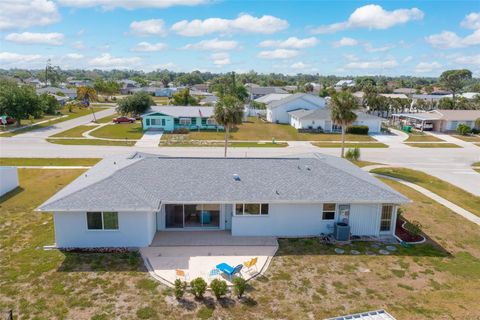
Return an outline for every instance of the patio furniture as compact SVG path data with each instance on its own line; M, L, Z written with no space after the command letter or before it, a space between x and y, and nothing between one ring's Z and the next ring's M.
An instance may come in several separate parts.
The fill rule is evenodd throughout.
M210 270L210 271L208 275L209 279L214 278L218 276L219 276L220 272L219 270L215 268L215 269Z
M201 223L204 224L210 224L211 222L211 216L210 212L206 211L202 211L204 212L201 212Z
M216 268L225 274L229 279L230 280L237 274L239 274L244 265L240 264L235 267L233 267L229 265L226 263L221 263L216 266Z
M257 269L257 265L258 257L255 257L248 261L244 262L244 266L249 270L251 270L254 266L256 271Z
M185 271L180 269L177 269L175 270L176 274L176 278L181 278L179 279L183 278L184 281L187 281L187 275Z

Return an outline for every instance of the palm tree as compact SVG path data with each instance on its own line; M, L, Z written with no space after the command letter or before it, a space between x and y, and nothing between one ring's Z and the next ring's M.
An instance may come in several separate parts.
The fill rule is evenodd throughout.
M356 120L357 116L354 112L358 107L357 102L354 96L350 93L345 91L341 91L332 96L331 101L331 118L334 123L341 126L342 141L341 156L343 159L344 155L345 133L345 128Z
M242 104L236 97L229 95L224 95L220 100L215 107L214 114L214 118L217 124L224 126L225 139L224 146L224 157L227 157L228 136L229 136L230 129L234 126L242 123L243 113L243 108Z

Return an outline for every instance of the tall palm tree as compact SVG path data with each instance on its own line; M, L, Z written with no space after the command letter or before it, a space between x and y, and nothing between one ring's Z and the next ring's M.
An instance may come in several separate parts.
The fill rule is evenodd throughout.
M220 100L215 107L214 114L214 118L217 124L224 126L225 141L224 142L224 157L227 157L228 136L229 136L230 129L237 125L242 123L243 113L243 108L242 104L236 97L229 95L224 95Z
M331 97L331 118L334 123L341 126L342 143L341 152L341 156L343 159L344 155L345 133L346 127L352 123L356 120L357 116L354 112L358 107L357 102L354 96L350 93L346 91L342 91L337 93Z

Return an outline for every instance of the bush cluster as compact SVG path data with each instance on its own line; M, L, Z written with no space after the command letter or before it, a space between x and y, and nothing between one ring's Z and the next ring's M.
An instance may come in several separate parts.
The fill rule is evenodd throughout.
M369 128L368 126L360 125L353 125L355 126L351 126L347 127L346 132L347 133L351 134L368 135Z
M356 147L354 148L352 148L348 149L345 155L345 156L348 160L352 160L356 161L360 159L360 149Z
M174 130L173 129L173 133L178 134L187 134L191 131L187 128L179 128Z

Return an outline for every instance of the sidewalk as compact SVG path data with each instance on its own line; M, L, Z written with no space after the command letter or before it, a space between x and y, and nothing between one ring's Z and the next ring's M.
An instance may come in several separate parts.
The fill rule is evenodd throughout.
M163 135L163 131L155 131L147 130L149 131L145 131L141 139L136 142L135 147L158 147L162 136Z

